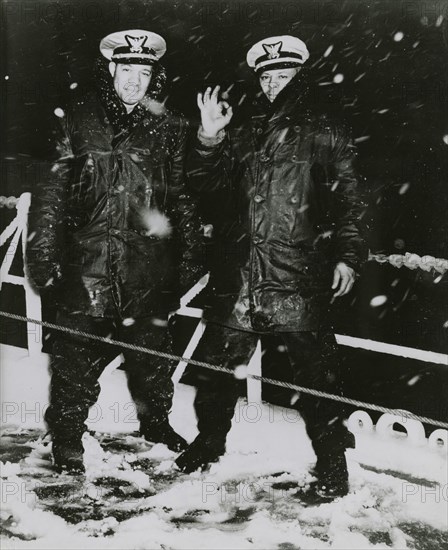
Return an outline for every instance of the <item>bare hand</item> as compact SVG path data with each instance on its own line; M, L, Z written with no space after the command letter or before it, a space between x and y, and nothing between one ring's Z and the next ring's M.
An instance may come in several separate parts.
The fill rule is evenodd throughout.
M355 281L355 272L353 269L343 262L339 262L335 267L332 287L335 291L332 300L340 296L348 294L352 288Z
M201 113L202 128L205 134L210 137L216 137L219 131L226 127L229 123L233 114L231 106L225 101L218 101L218 95L220 86L217 86L212 90L211 86L207 88L204 94L199 93L197 97L197 103Z

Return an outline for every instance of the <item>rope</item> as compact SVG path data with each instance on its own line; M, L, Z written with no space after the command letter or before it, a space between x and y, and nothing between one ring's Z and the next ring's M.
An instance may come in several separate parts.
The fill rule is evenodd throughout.
M34 324L48 328L93 340L152 355L175 361L189 363L193 365L228 374L234 376L234 370L229 368L191 359L129 343L123 342L109 338L95 335L49 322L41 321L15 314L0 311L0 316L7 318ZM334 400L335 401L383 413L387 413L395 415L400 415L407 419L411 419L442 428L448 429L448 423L417 415L407 411L389 408L353 399L332 394L318 390L308 388L294 384L248 373L246 377L268 384L308 394L317 397Z
M15 208L19 202L19 198L17 198L13 196L8 197L2 196L0 196L0 207L6 207L10 209Z
M448 259L436 258L429 255L419 256L418 254L406 252L405 254L392 254L390 255L369 253L368 261L374 261L381 264L388 263L397 268L405 267L409 269L414 270L418 268L424 271L430 272L432 270L441 274L442 276L448 269ZM441 278L440 276L433 282L438 282Z

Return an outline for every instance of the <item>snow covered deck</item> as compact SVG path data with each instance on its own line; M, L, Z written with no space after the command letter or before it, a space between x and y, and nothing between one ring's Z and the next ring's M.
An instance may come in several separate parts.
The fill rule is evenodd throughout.
M337 502L308 507L294 494L313 479L310 470L314 462L314 455L300 416L291 410L243 400L238 403L228 441L228 452L208 473L181 475L173 465L174 455L162 445L153 446L136 436L137 423L123 372L110 365L101 378L102 391L97 406L92 408L89 423L92 432L84 437L87 471L83 479L54 475L50 459L51 445L45 435L43 412L48 401L48 375L47 358L44 354L30 358L26 350L2 346L2 455L2 517L3 525L2 548L105 548L232 548L331 548L335 549L390 548L438 549L447 544L448 482L446 450L407 438L402 434L379 434L367 429L356 432L357 449L348 451L351 493ZM194 389L177 384L171 421L176 430L190 441L197 433L192 405ZM20 363L21 377L13 375Z

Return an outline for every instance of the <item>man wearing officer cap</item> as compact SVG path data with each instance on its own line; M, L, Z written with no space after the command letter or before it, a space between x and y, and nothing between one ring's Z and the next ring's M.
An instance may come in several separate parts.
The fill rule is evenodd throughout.
M171 348L167 315L178 308L180 295L197 280L199 267L195 262L197 224L194 204L184 186L183 163L187 125L185 119L167 110L162 103L166 74L159 61L166 51L165 40L157 34L142 29L111 33L100 42L101 57L95 68L96 90L73 102L60 121L56 145L57 154L48 179L39 186L30 213L30 242L28 248L28 267L35 285L57 304L57 324L84 332L166 352ZM172 397L172 365L164 359L128 349L120 349L76 336L55 332L51 368L52 372L50 402L46 417L52 437L55 468L75 473L84 471L82 437L90 407L96 402L99 392L98 378L111 360L122 350L131 394L134 400L141 433L150 441L164 443L175 452L181 450L186 443L170 426L168 418Z
M328 320L328 308L331 301L350 292L366 253L359 225L362 209L354 166L354 148L345 126L309 109L306 96L308 88L301 69L310 56L305 43L294 36L274 36L257 42L247 53L247 63L255 71L261 90L236 123L229 103L219 100L219 86L197 95L202 121L196 142L187 154L186 164L190 187L201 194L203 221L214 226L209 257L210 277L204 310L206 329L193 358L234 369L249 362L259 337L277 335L292 366L296 384L337 394L339 362L333 330ZM319 399L303 393L292 397L291 405L301 410L316 456L314 495L319 499L330 499L347 494L349 484L344 450L355 442L343 423L342 411L333 401ZM225 374L197 372L188 367L182 381L196 385L198 389L195 405L200 433L194 442L175 460L182 470L189 472L215 461L225 452L225 444L239 392L238 381Z

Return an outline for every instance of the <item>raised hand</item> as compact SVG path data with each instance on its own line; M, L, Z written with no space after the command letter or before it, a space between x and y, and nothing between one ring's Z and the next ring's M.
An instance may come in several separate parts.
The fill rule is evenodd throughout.
M233 114L231 106L225 101L218 101L218 97L220 86L216 86L212 91L212 87L208 87L203 94L199 93L197 97L197 103L201 113L201 117L203 133L209 137L216 137L218 133L229 124Z

